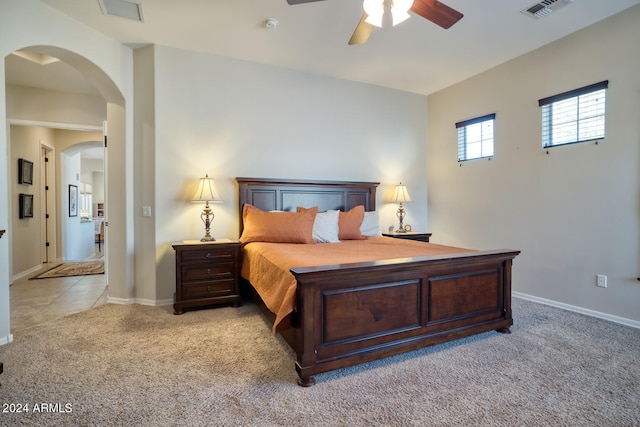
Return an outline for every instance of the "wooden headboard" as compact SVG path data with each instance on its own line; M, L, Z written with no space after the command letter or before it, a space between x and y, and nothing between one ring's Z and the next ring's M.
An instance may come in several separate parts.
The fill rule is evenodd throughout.
M318 206L319 212L330 210L338 210L347 211L356 206L363 205L366 211L374 211L376 206L376 189L379 183L375 182L325 181L311 180L271 179L253 178L243 178L235 178L239 185L239 195L240 235L243 229L242 218L242 209L245 202L262 210L269 211L274 210L295 211L298 206L309 207Z

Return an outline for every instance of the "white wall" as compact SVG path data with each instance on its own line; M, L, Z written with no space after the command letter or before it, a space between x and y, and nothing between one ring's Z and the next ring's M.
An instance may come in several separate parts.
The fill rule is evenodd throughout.
M74 154L61 153L61 177L60 188L62 189L61 196L60 216L62 225L63 253L63 261L81 261L86 259L95 252L94 245L95 234L94 233L94 225L92 221L88 221L82 222L79 212L80 181L81 161L81 155L79 152ZM70 198L69 189L70 184L76 186L77 194L77 216L70 216L69 207Z
M400 179L407 184L415 203L407 206L407 221L416 230L426 230L426 172L424 167L426 135L426 97L408 93L269 66L160 46L155 47L155 118L156 236L158 248L158 298L170 298L175 288L173 252L168 243L176 240L200 238L204 231L199 215L203 207L186 202L193 194L198 179L206 174L216 179L216 186L225 203L213 207L215 214L212 230L213 237L238 237L238 198L234 178L238 176L368 181L381 181L377 197L383 228L396 223L395 207L384 203L386 195Z
M430 96L427 162L429 186L429 217L433 241L476 248L511 248L523 251L514 261L514 291L626 319L640 321L640 283L636 279L640 273L640 59L637 44L640 39L640 5L622 13ZM536 100L608 79L606 138L601 144L586 143L550 149L548 156L541 147L541 113ZM454 122L496 112L495 157L491 160L466 161L462 167L457 164L457 137ZM607 274L609 288L596 287L596 274Z

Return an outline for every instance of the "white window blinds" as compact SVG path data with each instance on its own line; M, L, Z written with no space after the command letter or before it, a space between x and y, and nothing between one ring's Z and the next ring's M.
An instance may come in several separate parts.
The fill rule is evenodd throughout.
M539 105L542 109L542 147L548 147L603 139L605 135L605 122L606 90L608 86L608 81L601 82L539 100Z
M495 113L456 123L456 127L458 131L458 162L482 158L488 158L494 156L494 129Z

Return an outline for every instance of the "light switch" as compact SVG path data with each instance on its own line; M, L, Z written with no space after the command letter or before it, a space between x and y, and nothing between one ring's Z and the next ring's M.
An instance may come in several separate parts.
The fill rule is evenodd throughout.
M143 209L143 217L151 217L151 207L149 206L143 206L142 211Z

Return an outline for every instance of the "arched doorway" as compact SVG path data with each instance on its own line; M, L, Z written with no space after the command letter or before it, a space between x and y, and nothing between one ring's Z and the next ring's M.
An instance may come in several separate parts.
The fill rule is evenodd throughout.
M93 63L80 55L65 49L49 46L31 46L22 50L38 55L46 55L65 62L80 72L86 79L94 84L103 98L105 105L106 121L112 121L111 131L112 151L114 160L121 165L126 163L125 132L126 115L123 95L106 73L100 69ZM127 242L126 229L126 175L118 166L118 173L110 174L108 163L109 154L105 154L105 173L104 181L106 206L111 198L117 208L113 210L113 218L108 217L105 209L105 223L112 219L110 228L105 233L112 233L114 237L110 246L114 247L115 256L111 257L109 247L105 252L105 279L108 284L110 275L109 271L115 271L115 275L119 285L114 287L113 295L117 299L127 300L130 296L132 291L132 283L129 279L130 263L126 258L126 250L121 249L131 244ZM7 124L12 121L12 110L7 108ZM110 197L108 188L116 188L116 194ZM8 209L13 209L13 198Z

